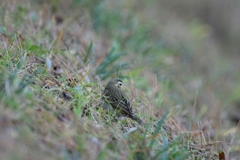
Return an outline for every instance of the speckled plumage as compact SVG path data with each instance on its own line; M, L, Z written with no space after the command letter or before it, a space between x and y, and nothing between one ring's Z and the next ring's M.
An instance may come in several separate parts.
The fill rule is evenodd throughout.
M129 98L127 96L120 88L122 87L117 85L121 85L122 81L119 79L111 79L106 86L103 92L103 97L104 101L110 104L113 108L113 109L118 111L122 114L136 121L141 124L142 122L142 120L137 117L133 114L132 109Z

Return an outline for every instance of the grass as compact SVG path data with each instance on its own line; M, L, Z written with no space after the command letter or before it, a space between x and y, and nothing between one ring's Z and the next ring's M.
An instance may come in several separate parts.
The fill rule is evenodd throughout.
M1 40L0 57L0 130L1 134L0 143L0 159L7 159L140 159L211 159L219 159L217 149L222 145L217 138L223 136L219 133L212 138L210 125L203 126L199 121L204 119L207 111L203 109L196 113L198 120L192 121L194 117L185 107L192 104L197 105L196 95L188 94L182 84L182 80L191 80L192 72L188 76L177 74L175 69L180 65L182 70L185 66L178 63L172 64L172 58L183 58L185 63L189 63L188 59L193 59L197 58L191 55L192 49L184 42L181 46L169 43L164 37L157 41L156 36L151 33L149 26L141 24L138 20L137 12L128 10L124 12L113 4L106 3L109 1L68 1L52 0L48 3L43 1L36 1L23 0L1 3L1 16L4 20L0 23ZM101 108L101 93L107 81L113 77L121 77L126 85L125 89L131 100L133 109L136 113L146 124L141 126L127 118L123 120L116 120ZM197 32L202 26L197 23L193 32ZM230 154L224 150L220 149L220 153ZM234 91L234 97L238 97L238 92ZM238 146L232 143L233 147Z

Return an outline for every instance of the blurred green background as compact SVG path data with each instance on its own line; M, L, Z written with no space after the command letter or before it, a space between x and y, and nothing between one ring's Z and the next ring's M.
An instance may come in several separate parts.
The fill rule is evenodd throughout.
M232 157L239 156L240 133L238 125L240 118L240 44L240 1L212 0L184 0L178 1L168 0L41 0L10 0L0 2L0 32L1 36L0 45L0 67L1 109L0 122L4 122L5 109L10 108L14 110L14 116L6 111L7 119L16 116L30 126L38 126L31 122L32 112L36 113L26 106L57 105L51 100L57 93L46 92L31 84L34 78L29 80L25 74L18 75L24 68L24 63L28 61L31 56L41 57L45 60L49 57L58 57L50 59L55 63L61 63L69 72L58 81L69 79L69 75L78 75L85 72L79 70L87 66L91 69L84 76L87 82L105 82L112 77L119 77L126 81L128 88L132 98L138 103L143 102L154 108L155 113L142 115L148 118L154 115L157 119L159 111L162 115L168 110L174 111L176 121L188 131L199 129L203 130L209 127L209 139L224 142L223 148L229 152ZM92 99L83 94L82 88L75 88L73 97L83 99L70 104L75 106L88 104ZM48 75L48 68L38 65L35 73L41 81ZM31 134L33 130L39 130L33 127L25 130ZM51 121L55 114L45 116ZM24 129L17 130L22 135L26 134ZM78 140L82 143L86 138L79 136ZM82 108L73 111L80 115ZM34 102L33 94L40 95ZM36 144L34 136L32 136L31 143ZM38 119L36 123L47 123ZM135 94L135 87L141 91ZM25 94L25 87L30 91ZM90 103L96 105L95 101ZM26 102L21 101L26 98Z

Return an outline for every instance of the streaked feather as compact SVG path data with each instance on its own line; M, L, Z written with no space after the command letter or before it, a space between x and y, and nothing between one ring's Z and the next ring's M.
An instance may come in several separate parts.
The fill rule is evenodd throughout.
M115 110L119 110L121 113L122 114L131 118L141 124L143 122L140 119L133 114L129 99L124 92L117 87L115 87L117 86L113 83L117 83L117 79L116 82L113 81L115 80L113 80L108 83L103 92L104 100L108 103L110 103Z

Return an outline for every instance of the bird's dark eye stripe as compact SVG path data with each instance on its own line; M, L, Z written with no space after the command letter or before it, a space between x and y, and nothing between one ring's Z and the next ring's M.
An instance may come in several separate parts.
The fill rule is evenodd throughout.
M122 82L122 80L118 80L118 82Z

